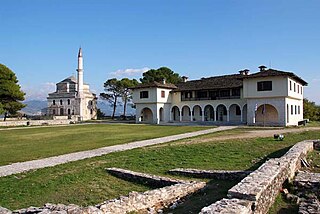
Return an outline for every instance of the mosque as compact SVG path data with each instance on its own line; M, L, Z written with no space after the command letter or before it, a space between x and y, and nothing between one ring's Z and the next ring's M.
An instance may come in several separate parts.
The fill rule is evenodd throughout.
M96 95L90 91L89 85L84 83L83 78L83 59L82 50L80 47L78 54L78 61L77 78L71 76L67 78L56 84L56 91L48 94L47 100L48 104L47 115L51 116L55 119L73 119L79 121L89 120L97 118L97 99Z

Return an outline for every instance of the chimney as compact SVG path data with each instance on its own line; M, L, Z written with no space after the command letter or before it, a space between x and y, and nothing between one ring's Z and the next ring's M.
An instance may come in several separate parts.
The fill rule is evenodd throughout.
M240 70L239 73L241 75L245 75L244 70Z
M260 70L260 72L265 71L265 70L267 67L263 65L262 65L258 67Z
M245 69L244 71L243 69L244 75L249 75L250 74L250 70L249 69Z
M182 80L183 82L187 82L188 81L188 77L186 76L182 76Z
M166 84L166 79L164 77L162 80L162 84Z

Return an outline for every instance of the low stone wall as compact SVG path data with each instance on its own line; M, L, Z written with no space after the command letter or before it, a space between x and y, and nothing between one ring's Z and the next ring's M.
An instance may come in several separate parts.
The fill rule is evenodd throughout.
M135 172L128 170L117 168L107 168L106 170L111 174L122 179L136 182L145 184L150 185L154 187L161 187L168 186L180 183L186 183L186 181L174 179L153 175L142 173Z
M282 185L285 180L293 178L295 173L301 166L301 158L304 158L309 151L313 150L313 141L302 141L293 146L285 155L280 158L271 159L259 167L258 169L251 173L240 182L228 191L228 197L232 199L238 199L251 202L251 211L239 210L234 213L267 213L270 207L274 202L275 198L279 192ZM210 210L222 209L221 201L219 201L203 209L202 213L210 213ZM230 213L226 211L221 213Z
M245 171L217 170L206 170L190 169L176 168L178 169L174 169L167 171L171 174L187 176L201 178L217 179L222 180L237 180L241 179L245 177L252 172L250 171Z
M251 209L252 203L251 201L238 199L223 199L207 207L202 208L201 213L202 214L218 214L216 213L223 214L247 214L252 213Z
M121 214L134 211L148 210L156 210L164 208L162 207L167 207L171 204L190 194L195 192L205 187L206 183L204 182L191 182L187 183L181 183L165 187L158 189L147 191L143 193L132 192L126 197L122 197L119 199L107 201L99 206L100 210L104 213L109 214Z
M73 120L21 120L17 121L4 121L0 122L0 127L7 127L24 126L32 126L49 125L63 125L70 124L76 122Z
M109 200L95 206L82 207L72 204L68 205L58 204L46 204L42 207L31 207L14 211L13 212L7 209L0 207L0 214L7 214L15 213L24 214L99 214L123 214L131 212L145 211L149 211L149 213L156 213L157 210L167 207L192 193L193 193L205 187L206 183L204 182L189 181L177 180L169 178L134 172L127 170L116 168L109 168L107 171L119 177L140 182L148 182L159 186L167 184L171 185L160 188L148 191L142 193L132 192L127 196L121 196L121 198Z

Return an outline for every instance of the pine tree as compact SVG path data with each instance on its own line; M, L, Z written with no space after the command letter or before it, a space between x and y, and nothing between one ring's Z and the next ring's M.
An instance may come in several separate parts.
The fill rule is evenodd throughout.
M18 80L14 72L9 69L9 68L2 64L0 64L0 114L4 114L5 115L4 119L5 121L8 114L16 114L16 112L22 109L25 105L18 101L23 101L24 99L24 92L22 92L19 83L18 85Z

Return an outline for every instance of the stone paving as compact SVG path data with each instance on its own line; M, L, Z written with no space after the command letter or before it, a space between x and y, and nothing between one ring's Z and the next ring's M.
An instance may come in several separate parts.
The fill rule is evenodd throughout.
M188 138L215 132L228 130L236 128L238 126L222 126L220 127L198 131L164 137L134 142L130 143L104 147L97 149L90 150L79 152L72 153L41 159L23 162L14 163L9 165L0 166L0 177L11 175L28 171L42 168L55 166L61 164L85 159L104 155L115 152L129 150L142 147L165 143L186 138Z

